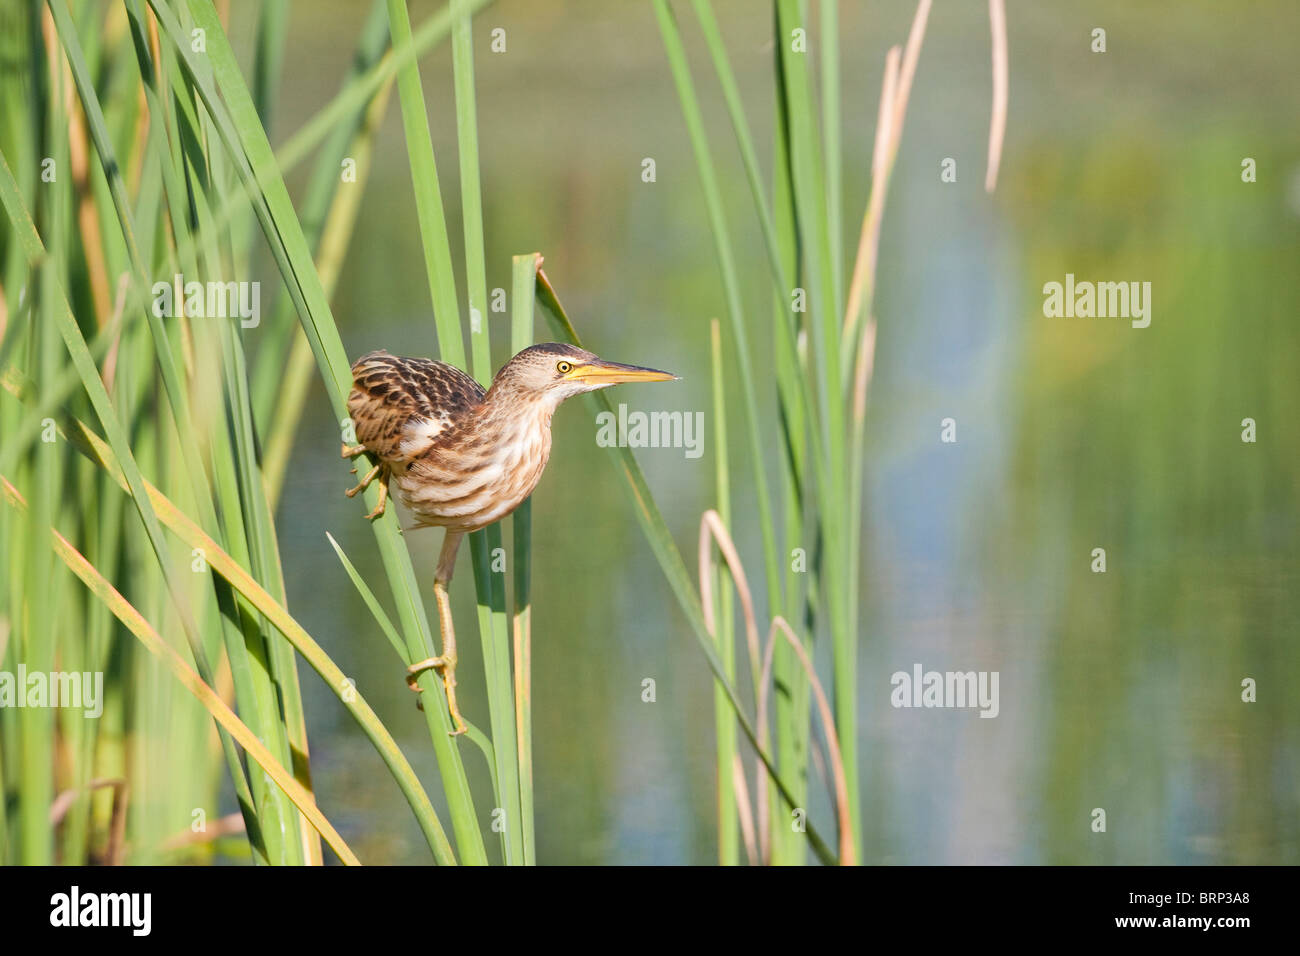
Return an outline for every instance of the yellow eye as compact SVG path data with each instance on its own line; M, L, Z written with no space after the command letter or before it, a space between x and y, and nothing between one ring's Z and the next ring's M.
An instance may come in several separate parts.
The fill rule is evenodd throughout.
M561 361L557 365L558 372L562 374L567 374L572 368L571 362Z

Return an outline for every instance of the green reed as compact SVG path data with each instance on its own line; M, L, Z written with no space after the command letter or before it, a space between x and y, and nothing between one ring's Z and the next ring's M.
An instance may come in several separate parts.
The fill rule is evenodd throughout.
M694 627L717 682L716 719L720 863L740 863L742 844L749 862L785 864L805 862L810 847L822 862L854 863L862 858L857 659L861 570L860 549L866 399L874 357L875 323L870 314L881 214L930 5L921 0L905 52L896 46L886 60L869 199L851 269L844 253L837 0L817 3L820 31L815 31L807 3L777 0L772 4L774 133L771 183L763 182L756 146L718 24L708 0L690 2L728 114L758 220L766 260L747 287L770 290L772 320L765 328L742 294L741 274L700 102L677 16L668 0L655 0L654 7L696 163L715 245L726 312L712 329L718 507L701 521L699 595L682 579L685 569L674 549L654 549ZM731 509L733 469L724 449L731 410L724 405L728 369L735 369L761 539L763 590L754 594L728 530L741 520ZM833 854L806 820L812 793L813 748L821 747L839 846ZM753 343L760 334L771 336L775 394L761 394L755 384ZM735 688L738 648L746 648L756 717L751 725ZM738 721L756 752L754 787L746 785L735 728ZM825 692L811 664L818 640L830 642L830 693ZM731 584L740 599L745 641L737 642ZM779 435L775 456L764 437ZM723 560L715 572L712 555L715 545ZM815 88L814 58L820 67L820 89Z
M50 707L0 710L0 860L7 862L134 862L207 858L238 829L253 862L320 863L322 838L345 863L357 860L315 803L297 660L315 670L373 743L412 809L437 862L485 862L486 817L479 818L437 681L426 680L428 723L451 825L450 838L404 755L357 690L287 608L274 516L314 360L343 433L350 366L329 303L368 170L369 147L395 82L407 121L428 140L415 58L443 39L453 37L471 309L486 310L473 113L470 19L483 0L459 0L411 31L403 3L375 4L335 98L275 152L266 136L286 34L286 4L264 3L257 25L253 82L246 83L212 3L155 0L71 11L64 0L23 4L18 28L25 41L0 85L5 120L0 126L0 303L0 471L7 504L0 512L6 587L0 594L0 669L100 671L105 675L104 713L97 721ZM516 698L506 608L505 576L480 579L493 740L473 731L501 787L490 803L508 809L504 861L532 862L531 772L521 780L519 766L528 762L526 693ZM404 663L431 655L436 645L414 570L392 511L372 523L396 622L338 550L376 624L359 641L387 636ZM203 318L180 301L170 317L152 309L155 280L237 282L250 277L258 231L280 274L256 334L233 317ZM444 357L465 364L445 224L423 231ZM442 216L432 152L412 148L417 204ZM316 149L315 169L299 207L291 202L282 175ZM527 514L516 519L515 580L527 600ZM234 784L239 820L215 819L223 769ZM476 375L491 374L485 322L473 340ZM515 339L531 337L531 310L516 302ZM340 182L342 156L359 159L356 182ZM526 603L516 610L516 640L527 633ZM245 348L257 334L256 361ZM56 173L41 178L47 156Z

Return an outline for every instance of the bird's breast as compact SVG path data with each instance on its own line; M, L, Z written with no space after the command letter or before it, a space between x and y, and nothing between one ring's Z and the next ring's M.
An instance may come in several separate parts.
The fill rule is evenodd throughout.
M519 425L486 423L435 443L423 456L392 472L397 494L422 524L442 526L461 531L472 531L486 526L513 512L535 489L549 458L551 443L549 415Z

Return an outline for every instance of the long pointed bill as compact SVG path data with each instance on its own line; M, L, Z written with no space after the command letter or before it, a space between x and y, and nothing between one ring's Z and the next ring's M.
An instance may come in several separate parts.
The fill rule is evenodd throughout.
M633 382L651 382L677 380L678 376L660 370L611 362L601 362L577 366L567 373L566 378L595 386L602 386Z

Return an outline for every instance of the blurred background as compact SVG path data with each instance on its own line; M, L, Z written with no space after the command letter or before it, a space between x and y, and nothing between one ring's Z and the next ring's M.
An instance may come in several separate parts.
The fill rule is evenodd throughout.
M938 4L930 18L884 220L876 309L880 330L870 399L860 649L865 860L889 863L1300 863L1300 557L1300 375L1300 135L1300 9L1289 3L1009 3L1010 109L1000 180L992 197L983 190L991 82L986 4ZM689 460L679 448L637 452L682 552L693 556L701 512L714 503L708 321L725 310L701 189L650 5L499 0L474 21L489 287L509 288L510 255L536 251L586 343L605 357L677 371L680 384L611 393L631 409L706 412L705 456ZM534 498L534 710L538 859L546 863L708 863L717 859L711 678L583 410L565 407L555 416L553 461ZM375 545L338 465L338 428L319 389L301 430L278 523L290 609L370 699L438 800L428 733L393 659L373 625L324 538L331 531L366 574L381 575ZM351 356L373 349L437 357L400 117L393 99L333 307ZM317 797L364 859L424 863L428 850L391 777L334 696L309 672L303 679ZM864 209L884 52L906 38L914 3L841 4L846 243L853 249ZM333 0L295 4L272 143L282 142L334 94L365 14L364 5ZM680 11L740 257L746 304L769 322L770 298L758 226L718 90L688 10ZM715 6L765 165L771 156L772 40L767 8L720 0ZM1000 672L1000 714L891 708L889 676L912 667ZM1152 323L1043 317L1043 284L1071 272L1080 280L1151 282ZM458 195L449 48L421 61L444 195ZM734 428L735 533L742 553L757 554L758 538L739 427ZM479 649L471 634L461 649L462 705L471 721L487 720ZM424 530L407 538L428 596L441 532ZM255 5L232 4L231 37L248 63ZM454 586L457 619L473 619L472 579L464 560ZM765 420L775 414L775 388L756 364ZM506 314L489 314L499 349L508 341ZM485 786L487 766L469 751L470 779ZM956 419L957 443L940 443L940 421ZM506 53L489 53L490 30L506 30ZM1241 702L1245 677L1258 681L1258 703ZM1258 182L1242 183L1242 158L1256 160ZM956 160L957 182L939 181L944 158ZM1107 834L1090 831L1096 807L1107 811ZM657 703L641 702L643 679L657 681ZM1095 27L1107 30L1107 52L1090 51ZM1107 573L1089 570L1097 547L1106 548ZM1257 421L1257 443L1241 442L1246 417ZM640 179L645 157L656 160L656 183ZM411 3L416 23L436 5Z

